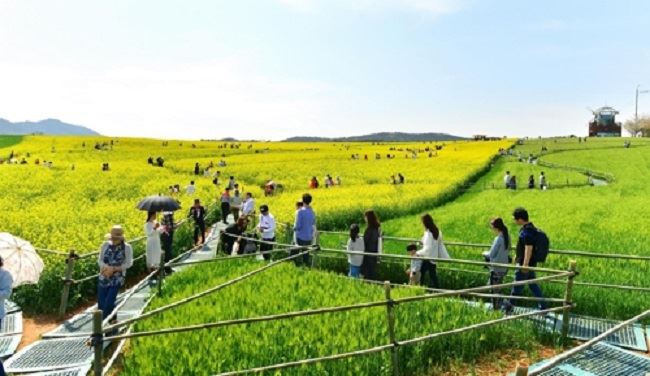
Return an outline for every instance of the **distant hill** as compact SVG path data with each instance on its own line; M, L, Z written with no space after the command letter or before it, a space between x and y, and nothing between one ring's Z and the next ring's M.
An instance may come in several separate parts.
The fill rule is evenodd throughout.
M365 135L348 137L329 138L319 137L292 137L283 141L288 142L372 142L403 142L426 141L446 141L463 140L467 138L441 133L413 133L391 132L382 132Z
M24 135L35 134L58 135L72 135L87 136L98 135L100 134L86 127L75 125L65 123L57 119L47 119L36 122L29 122L31 121L13 123L7 120L0 118L0 134L11 135Z

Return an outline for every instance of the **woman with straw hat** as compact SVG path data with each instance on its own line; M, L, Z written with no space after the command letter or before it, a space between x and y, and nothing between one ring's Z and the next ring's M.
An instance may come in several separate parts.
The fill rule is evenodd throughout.
M110 231L110 239L101 244L98 260L100 271L98 283L98 308L102 311L104 319L115 309L115 303L119 290L124 284L127 269L131 267L133 263L133 253L131 245L125 243L124 232L121 226L115 224Z

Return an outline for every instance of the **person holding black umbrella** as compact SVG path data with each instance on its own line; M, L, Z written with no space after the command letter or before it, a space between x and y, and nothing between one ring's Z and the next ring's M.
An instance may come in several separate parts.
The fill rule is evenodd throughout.
M162 252L160 235L164 229L157 220L157 213L153 211L148 212L147 220L144 226L145 235L147 236L146 249L146 265L151 272L160 266Z

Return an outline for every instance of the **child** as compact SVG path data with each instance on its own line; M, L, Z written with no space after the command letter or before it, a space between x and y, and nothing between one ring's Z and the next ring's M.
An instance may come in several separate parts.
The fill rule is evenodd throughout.
M359 226L356 224L352 224L350 227L350 237L347 244L347 251L356 252L365 252L364 239L359 236L360 230ZM363 262L363 255L353 254L348 254L349 270L349 277L360 278L360 274L361 266Z
M423 260L417 258L416 252L418 249L417 244L411 243L406 248L407 252L412 258L410 263L410 267L406 271L406 273L409 277L409 283L412 285L420 285L421 274L420 272Z

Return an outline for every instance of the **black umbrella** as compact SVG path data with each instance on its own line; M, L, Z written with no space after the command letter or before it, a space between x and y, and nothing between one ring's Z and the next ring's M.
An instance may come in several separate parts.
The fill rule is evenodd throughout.
M175 211L180 209L180 204L176 200L171 197L167 196L149 196L140 201L137 205L137 208L144 211L154 212L169 211Z

